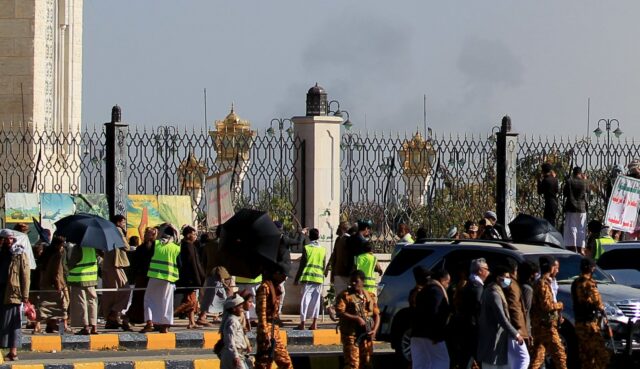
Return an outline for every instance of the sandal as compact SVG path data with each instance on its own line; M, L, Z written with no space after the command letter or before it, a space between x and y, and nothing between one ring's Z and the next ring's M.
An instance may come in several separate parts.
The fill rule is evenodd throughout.
M17 354L14 354L10 353L6 355L5 358L8 361L17 361L19 360Z
M204 327L211 327L214 325L206 321L197 320L196 323L196 325Z
M154 332L154 326L152 325L145 325L140 331L140 333L149 333Z
M81 330L74 334L77 335L90 335L89 329L88 331L86 328L82 328Z

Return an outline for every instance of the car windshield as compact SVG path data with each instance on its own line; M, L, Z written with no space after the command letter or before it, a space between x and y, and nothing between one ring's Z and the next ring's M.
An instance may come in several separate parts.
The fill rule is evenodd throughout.
M559 261L560 269L558 274L556 277L558 283L570 283L580 275L580 262L582 258L580 255L574 254L563 254L561 255L552 255ZM597 266L593 276L594 280L600 283L613 283L613 280L598 267ZM539 258L544 255L525 255L525 259L539 264Z

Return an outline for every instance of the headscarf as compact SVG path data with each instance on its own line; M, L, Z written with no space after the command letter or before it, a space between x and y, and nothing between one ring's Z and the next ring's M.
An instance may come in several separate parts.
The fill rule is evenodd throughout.
M24 253L27 257L29 261L29 265L31 270L35 270L37 266L36 263L31 244L27 235L21 232L9 229L2 229L0 232L0 238L4 238L13 237L15 240L11 247L11 253L14 255L18 255Z

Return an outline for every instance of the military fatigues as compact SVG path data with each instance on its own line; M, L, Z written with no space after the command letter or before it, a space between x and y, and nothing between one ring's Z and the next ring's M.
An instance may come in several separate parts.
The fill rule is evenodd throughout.
M269 281L265 281L258 287L256 298L256 312L258 316L257 339L256 369L271 369L274 361L279 369L294 369L288 352L280 337L278 325L273 323L274 319L277 319L279 315L279 299L273 283ZM275 339L275 348L273 357L269 357L269 353L271 344L267 336L272 334Z
M373 319L373 315L379 315L379 311L375 295L365 290L362 295L359 295L351 289L347 289L339 294L336 300L335 310L338 315L341 316L339 324L345 364L344 369L357 369L372 368L371 357L373 353L373 342L367 339L361 340L359 346L356 342L361 330L357 323L340 315L344 312L359 316L364 319Z
M603 310L604 308L597 286L596 282L592 279L591 275L583 274L573 282L571 290L572 294L574 312L576 321L575 329L579 344L579 354L581 363L581 367L593 369L605 369L609 363L610 354L605 345L598 322L598 312Z
M566 369L566 355L558 331L558 321L560 312L563 307L562 302L554 302L553 292L551 286L551 279L547 276L543 276L535 283L534 287L531 311L531 316L532 334L534 343L531 352L531 360L530 369L539 369L543 362L545 357L545 352L549 352L551 356L556 369Z

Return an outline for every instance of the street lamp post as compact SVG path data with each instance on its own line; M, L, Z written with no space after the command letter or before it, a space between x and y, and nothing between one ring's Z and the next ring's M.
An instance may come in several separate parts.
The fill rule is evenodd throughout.
M611 140L610 136L612 124L615 123L617 127L613 131L614 137L618 138L624 133L620 128L620 124L618 120L614 118L613 119L609 119L601 118L597 124L597 128L593 132L598 139L603 133L603 130L601 129L600 124L603 123L606 131L607 137L607 167L610 163L610 156Z

